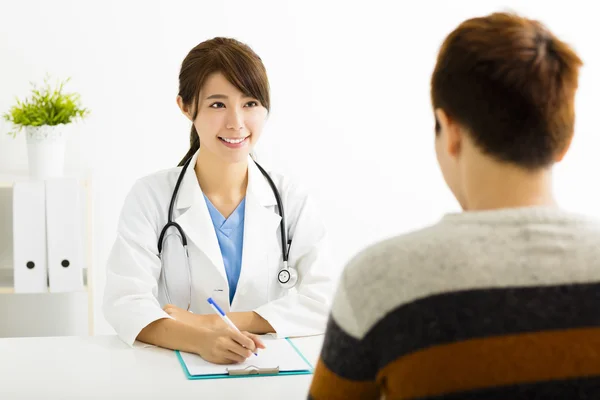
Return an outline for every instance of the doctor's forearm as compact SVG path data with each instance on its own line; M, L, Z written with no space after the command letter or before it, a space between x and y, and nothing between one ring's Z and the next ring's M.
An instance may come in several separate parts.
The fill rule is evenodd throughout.
M263 318L258 314L254 312L232 312L227 314L228 318L236 325L236 327L242 331L247 331L251 333L258 334L274 333L275 331L269 322Z
M153 322L147 326L138 334L137 339L142 342L174 350L179 350L192 353L198 353L199 347L199 341L203 334L208 329L201 327L194 327L174 319L164 318Z

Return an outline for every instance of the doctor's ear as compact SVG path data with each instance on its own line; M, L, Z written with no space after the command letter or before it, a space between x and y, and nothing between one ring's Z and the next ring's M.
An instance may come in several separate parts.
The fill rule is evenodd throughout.
M190 107L187 106L183 101L182 97L178 95L176 100L179 107L181 111L189 120L193 122L193 117L191 113L190 112Z

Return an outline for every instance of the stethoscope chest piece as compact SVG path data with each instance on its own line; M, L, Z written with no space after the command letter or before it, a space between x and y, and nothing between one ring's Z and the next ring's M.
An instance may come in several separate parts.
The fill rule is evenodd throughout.
M286 289L290 289L290 288L294 287L298 279L298 275L296 270L288 267L287 262L284 262L282 269L278 273L278 280L282 287Z

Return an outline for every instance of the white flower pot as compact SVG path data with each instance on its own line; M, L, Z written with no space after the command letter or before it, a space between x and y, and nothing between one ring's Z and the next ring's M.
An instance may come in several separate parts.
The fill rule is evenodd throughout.
M64 176L64 166L66 139L64 124L53 126L46 125L38 126L29 126L25 127L28 153L29 174L31 178L38 179L42 179L60 177Z

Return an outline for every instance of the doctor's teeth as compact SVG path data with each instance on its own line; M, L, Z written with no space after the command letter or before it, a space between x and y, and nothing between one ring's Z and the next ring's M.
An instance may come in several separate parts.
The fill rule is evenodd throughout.
M221 138L223 140L229 143L235 144L240 143L246 139L244 138L235 139Z

